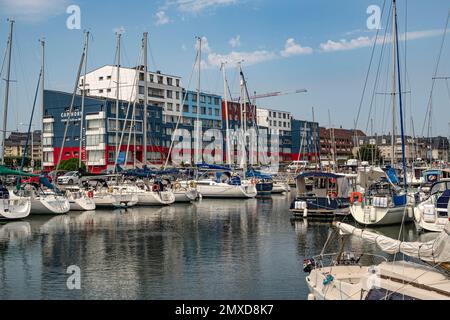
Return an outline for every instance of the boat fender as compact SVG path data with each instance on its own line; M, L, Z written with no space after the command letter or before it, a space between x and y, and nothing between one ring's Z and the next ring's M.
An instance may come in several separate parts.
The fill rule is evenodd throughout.
M257 181L254 177L251 181L251 184L256 185L257 185Z
M330 283L334 281L334 277L330 274L328 275L327 276L325 280L324 278L323 285L326 286L330 284Z
M159 184L155 183L154 185L153 183L152 190L154 192L158 192L160 191L160 187Z
M93 198L94 197L94 193L92 190L88 192L88 196L89 198Z
M303 217L306 218L308 217L308 208L304 208Z
M173 189L176 190L180 189L181 188L181 184L177 182L177 183L174 184Z
M409 219L413 219L414 217L413 209L412 207L408 207L408 217Z
M315 294L310 294L312 293L308 294L308 301L315 301L316 299L314 295Z
M370 221L372 222L376 222L377 220L377 212L376 208L372 207L370 211Z
M195 188L197 187L197 183L194 181L190 181L189 184L190 188L196 189Z

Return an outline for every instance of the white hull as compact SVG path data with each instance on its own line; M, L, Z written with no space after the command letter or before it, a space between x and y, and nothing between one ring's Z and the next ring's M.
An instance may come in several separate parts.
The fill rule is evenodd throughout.
M157 192L147 191L142 191L137 193L138 201L138 205L143 206L164 206L169 205L174 203L176 199L174 193L170 191Z
M272 194L278 194L287 193L291 190L288 184L286 183L275 182L273 185Z
M183 189L179 189L175 191L174 192L175 198L175 202L178 203L186 203L196 201L196 200L199 196L199 194L197 190L195 189L189 189L187 190Z
M96 209L96 205L94 200L89 198L83 198L73 200L69 200L70 204L70 210L73 211L92 211Z
M447 217L443 217L439 216L433 203L430 199L417 206L414 210L414 218L416 226L419 231L437 232L442 232L445 228L448 222L449 224L448 209L447 212ZM426 206L431 206L432 210L431 215L425 215Z
M111 194L108 193L104 194L95 194L93 199L97 208L127 208L135 206L139 200L137 195L129 194Z
M364 300L368 299L368 293L373 289L379 288L420 300L450 300L450 282L446 276L435 271L431 268L409 262L401 261L396 262L384 262L379 265L370 267L351 265L332 266L312 270L311 274L305 278L311 294L308 298L310 300ZM326 279L331 276L333 279Z
M234 186L223 183L219 183L211 182L208 184L203 184L201 181L197 186L197 191L201 194L203 198L253 198L257 196L257 191L256 186L251 184L249 185Z
M65 196L61 196L54 194L50 194L46 195L36 195L31 197L31 215L54 215L65 214L70 211L70 205L69 201Z
M31 199L27 197L18 197L12 196L11 199L0 200L0 220L17 220L26 218L30 215L31 207Z
M366 206L363 208L359 205L353 205L350 207L350 211L353 217L359 224L367 226L376 226L391 225L400 224L404 221L406 222L411 220L408 216L408 209L406 206L402 206L390 208L382 208L370 206Z

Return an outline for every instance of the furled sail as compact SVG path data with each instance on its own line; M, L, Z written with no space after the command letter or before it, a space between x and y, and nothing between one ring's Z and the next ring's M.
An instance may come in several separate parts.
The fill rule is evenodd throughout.
M446 227L442 232L437 239L427 242L403 242L368 231L357 228L347 224L338 222L337 225L342 235L351 235L356 236L371 243L376 244L384 253L393 254L402 253L408 256L420 259L420 260L437 264L450 262L450 223L448 223Z

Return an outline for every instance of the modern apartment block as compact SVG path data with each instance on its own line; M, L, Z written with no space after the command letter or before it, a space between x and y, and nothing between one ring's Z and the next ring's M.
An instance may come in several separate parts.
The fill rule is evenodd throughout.
M142 105L145 103L145 91L147 82L147 101L148 105L157 106L162 107L164 114L163 122L170 122L174 117L178 116L182 106L182 96L181 77L163 74L159 71L153 72L147 72L146 76L142 65L134 68L130 68L107 65L90 72L85 76L81 76L79 86L80 90L86 89L86 96L101 97L109 99L116 99L117 95L117 85L119 81L119 100L135 102Z

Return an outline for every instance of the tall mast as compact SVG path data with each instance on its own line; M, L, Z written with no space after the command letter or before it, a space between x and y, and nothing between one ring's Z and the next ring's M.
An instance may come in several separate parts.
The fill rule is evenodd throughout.
M121 52L121 33L119 30L116 34L117 38L116 55L117 53L117 64L116 75L117 79L116 86L116 127L115 125L116 133L116 159L118 156L120 151L119 136L119 111L120 89L120 74Z
M10 79L11 67L12 52L13 30L15 20L9 20L10 24L10 30L8 44L8 57L7 72L6 83L4 103L4 113L3 124L2 147L2 163L4 166L5 162L5 143L7 131L8 106L9 102Z
M392 112L393 116L392 129L392 147L391 166L393 167L395 166L396 152L396 138L395 140L396 134L396 94L397 68L396 70L397 64L397 57L396 36L397 38L396 29L396 1L394 0L393 3L393 10L392 33L392 60L393 58L392 66L393 70L392 77Z
M43 121L45 114L45 104L44 100L45 82L45 41L46 40L42 39L40 40L42 53L41 56L42 61L41 62L41 100L42 98L41 105L41 122L43 125L44 121ZM44 163L43 159L44 141L43 137L44 135L44 129L42 126L41 139L41 152L40 163L41 161L40 167L42 171L44 168L43 163Z
M397 17L396 4L396 0L393 0L394 13L395 37L396 41L395 44L397 48L397 52L396 59L397 57L398 77L399 98L400 116L401 137L402 141L402 164L403 168L404 184L405 192L407 192L408 183L407 179L405 149L405 145L404 122L403 111L402 88L401 82L400 63L400 56L398 48L398 30Z
M87 69L88 55L88 51L89 35L89 31L85 31L85 40L86 52L84 58L84 78L82 92L81 112L80 129L80 139L79 160L79 168L81 168L83 160L83 146L84 140L83 136L84 126L84 114L85 106L86 84Z
M147 117L148 95L148 55L147 51L148 47L148 33L146 32L145 31L143 39L144 61L144 96L145 94L144 101L144 108L143 131L143 143L144 149L143 156L143 160L144 166L147 162L147 143L148 145L147 138L147 121L148 121ZM135 151L135 159L136 157L136 149Z
M202 149L201 137L200 136L201 128L197 127L200 123L201 99L201 72L202 50L202 37L198 37L198 51L199 49L198 58L198 77L197 98L197 120L196 146L196 150L194 150L193 159L193 164L195 165L196 155L195 157L196 152L194 151L197 151L201 153Z
M229 139L229 126L228 105L228 88L226 74L225 63L222 63L222 67L221 65L223 75L224 89L224 98L226 126L226 146L225 144L226 150L227 164L231 167L231 158L230 147L231 147Z

